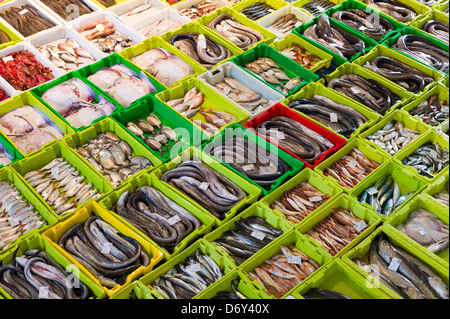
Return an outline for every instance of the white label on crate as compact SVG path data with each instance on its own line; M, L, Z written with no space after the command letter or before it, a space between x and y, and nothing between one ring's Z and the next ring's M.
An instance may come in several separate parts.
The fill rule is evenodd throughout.
M373 195L378 193L379 192L377 188L373 187L372 187L368 189L367 188L367 192L369 195Z
M20 221L18 217L17 219L17 216L10 216L8 219L9 222L11 227L14 227L18 225Z
M56 179L58 176L60 172L59 171L59 167L53 167L51 170L51 175L53 179Z
M395 257L393 257L390 264L389 263L388 269L393 271L397 271L401 263L401 260Z
M241 168L245 171L251 171L255 169L254 165L253 164L249 164L249 165L244 166Z
M274 75L276 73L271 69L265 72L265 73L270 76L270 75Z
M103 32L105 29L103 24L98 24L97 23L96 28L98 32Z
M165 26L159 26L158 28L157 26L157 31L165 32L169 29Z
M222 119L214 119L213 122L215 124L221 125L225 125L227 123Z
M349 166L347 167L353 168L357 166L357 162L354 160L350 160L347 165Z
M359 31L363 31L367 30L367 27L363 26L362 25L359 29Z
M231 91L231 87L227 86L225 86L222 92L224 95L228 95Z
M191 11L194 13L198 13L198 10L195 8L191 8Z
M362 220L360 221L353 226L356 231L360 232L367 227L366 221Z
M186 272L189 273L195 273L201 271L201 265L197 263L189 265L186 268Z
M441 106L441 112L448 114L449 112L449 106Z
M21 15L23 15L29 12L29 10L27 9L25 9L21 11L18 13Z
M209 188L210 184L205 182L201 183L199 187L200 189L205 191Z
M314 197L309 197L309 201L311 202L315 202L322 201L322 197L320 196L312 196Z
M43 286L39 287L39 297L37 298L42 299L48 299L49 297L49 286Z
M350 91L355 94L359 94L360 92L361 91L353 87L350 87Z
M15 61L14 60L13 56L6 56L8 57L4 57L2 58L3 62L7 63L7 62L11 61Z
M252 232L251 235L253 237L259 240L265 240L263 239L267 236L265 234L259 231L256 230Z
M181 221L180 217L178 216L173 216L172 218L168 219L168 222L171 226Z
M292 264L296 264L301 265L302 263L302 261L301 256L296 256L288 255L287 258L288 263Z
M336 113L330 113L330 120L332 123L336 123L338 122L338 118Z
M101 253L104 254L110 254L113 244L110 242L105 242L102 247Z
M419 233L423 236L428 234L429 233L425 231L422 227L418 227L417 229Z

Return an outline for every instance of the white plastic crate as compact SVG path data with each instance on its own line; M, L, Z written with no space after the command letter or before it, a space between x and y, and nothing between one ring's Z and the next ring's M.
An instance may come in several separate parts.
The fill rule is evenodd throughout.
M299 21L304 22L302 24L306 23L313 19L314 17L294 6L290 5L280 9L273 13L264 17L257 21L258 24L265 28L269 31L277 35L277 38L280 39L288 35L292 34L292 30L283 34L280 30L275 29L271 26L280 18L289 14L294 14Z
M128 24L135 23L141 21L145 21L155 14L162 10L170 7L166 2L158 0L131 0L108 9L106 10L117 16L117 18L125 24L130 25ZM151 8L143 12L131 16L127 16L128 13L140 6L150 4L153 6Z

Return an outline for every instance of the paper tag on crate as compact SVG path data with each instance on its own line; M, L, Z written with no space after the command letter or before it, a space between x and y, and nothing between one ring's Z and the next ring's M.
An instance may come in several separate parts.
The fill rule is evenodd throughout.
M186 267L186 272L189 273L193 273L200 272L201 270L201 265L197 263L193 264L191 264Z
M276 73L271 69L265 72L267 76L268 75L271 76L269 75L273 75Z
M441 106L441 109L440 109L442 113L450 114L449 113L449 106L443 106L445 105Z
M96 26L96 30L99 32L102 32L106 29L105 28L103 24L97 24Z
M226 95L228 95L231 91L231 87L227 86L226 85L223 89L222 93Z
M17 226L20 222L19 218L16 217L18 216L10 216L9 218L8 216L8 220L9 222L11 227L13 227Z
M330 120L332 123L336 123L338 122L338 118L336 113L330 113Z
M49 286L43 286L39 287L39 294L38 298L41 299L48 299L49 297Z
M322 201L322 197L320 196L312 196L314 197L310 197L308 198L310 202L315 202Z
M173 217L167 220L170 225L172 226L177 223L181 221L180 217L178 216L173 216Z
M251 236L259 240L264 240L264 239L266 236L263 232L255 230L251 233Z
M29 10L27 9L25 9L21 11L18 13L21 15L23 15L29 12Z
M363 220L360 221L353 226L356 231L360 232L367 227L367 223Z
M302 260L301 256L297 256L289 255L287 257L287 262L291 264L296 264L300 265L302 264Z
M205 182L201 183L199 187L201 190L205 191L209 188L210 184Z
M169 29L165 26L160 26L156 28L158 32L165 32Z
M6 63L10 61L14 61L14 60L13 56L5 56L7 57L3 57L2 59L4 63Z
M420 234L421 235L423 236L428 234L429 233L422 228L423 227L417 227L417 230Z
M377 188L373 187L371 187L365 191L370 195L373 195L378 193L379 192Z
M101 253L104 254L110 254L111 250L113 246L114 245L110 242L105 242L102 247Z
M393 257L390 264L389 263L388 269L393 271L397 271L401 263L401 260L395 257Z
M350 160L347 164L347 166L351 168L355 168L357 165L357 161L352 159L353 160Z
M51 177L54 179L56 179L58 176L60 172L59 169L59 167L53 167L51 170Z

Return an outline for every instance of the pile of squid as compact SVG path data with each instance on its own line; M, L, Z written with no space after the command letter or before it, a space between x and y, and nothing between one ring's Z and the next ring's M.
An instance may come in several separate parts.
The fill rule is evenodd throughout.
M399 37L395 44L391 47L394 49L401 52L442 72L447 72L449 69L449 53L428 39L424 37L416 35L411 34L407 34Z
M427 99L422 102L416 107L409 112L411 115L416 116L422 119L424 123L433 126L437 126L448 120L449 116L449 106L447 100L440 100L438 95L434 94Z
M291 190L284 192L280 199L275 201L270 205L271 209L277 210L283 213L286 220L290 221L296 224L300 223L301 221L331 198L329 195L321 192L308 182L303 182Z
M400 187L392 178L391 176L387 175L376 181L372 186L371 186L366 189L360 194L359 199L360 203L366 203L374 209L376 213L381 214L388 217L410 198L414 193L413 191L408 193L402 194Z
M65 269L52 257L46 252L40 249L29 249L21 256L17 256L19 248L14 251L10 263L0 266L0 286L12 299L86 299L94 297L92 292L89 287L78 278L73 278L74 274Z
M319 157L325 152L335 145L325 137L297 121L285 116L278 116L263 122L258 125L257 129L266 132L269 139L290 152L310 164L314 164Z
M0 181L0 251L6 249L9 244L24 234L47 223L36 209L34 205L28 202L17 188L13 184L8 181Z
M176 203L161 192L149 186L138 187L134 192L126 191L121 195L113 210L119 215L129 222L135 227L145 234L160 246L172 251L181 241L201 226L201 222L192 214L187 210Z
M317 224L310 230L306 234L314 239L318 242L333 256L337 254L346 246L362 233L368 226L364 220L358 218L349 210L340 208L336 209L332 209L331 214Z
M308 256L295 246L288 246L280 245L281 253L276 254L269 259L266 260L252 271L248 275L251 280L257 282L263 286L266 293L279 299L281 298L296 286L316 271L320 266L314 259Z
M243 137L236 137L217 143L211 143L204 149L205 153L215 157L227 164L239 172L246 176L255 183L263 188L270 189L274 183L291 169L287 163L275 153L258 145L251 139Z
M337 161L330 167L326 168L324 171L324 176L330 176L337 180L341 186L346 187L350 189L354 187L366 177L380 166L380 164L373 160L366 158L365 155L355 148L353 148L351 152Z
M365 0L364 3L373 8L381 12L386 14L395 19L401 22L408 22L413 20L418 14L415 9L408 5L402 2L395 0Z
M259 32L249 27L245 26L239 22L233 17L227 14L222 14L213 20L208 24L208 28L216 32L243 50L247 50L251 46L255 44L264 39L264 36Z
M121 233L114 227L98 216L93 216L84 222L78 223L72 227L59 238L58 244L79 263L88 270L90 274L97 278L101 285L108 287L113 287L124 284L128 276L140 267L147 267L152 256L145 252L137 240Z
M363 114L362 114L356 110L346 105L338 103L331 99L321 95L314 95L310 98L296 99L289 104L289 107L306 115L347 138L368 120Z
M162 175L161 180L169 184L188 196L199 204L220 220L224 219L226 213L244 199L248 195L240 187L221 174L213 170L208 166L203 163L199 159L195 158L179 165L178 167L168 171Z
M394 30L394 26L390 22L384 18L378 15L375 17L373 17L374 13L366 10L358 9L348 9L343 11L337 11L332 14L332 18L342 22L352 28L361 32L367 36L377 41Z
M98 134L96 138L90 140L86 143L79 147L75 148L75 151L81 155L85 159L112 184L115 188L120 186L123 181L134 174L140 171L152 166L151 161L144 157L140 156L133 156L133 151L131 147L126 141L122 140L114 133L109 131Z
M432 20L428 21L423 25L421 29L431 34L437 38L447 43L449 43L449 23L443 22L445 21L435 20Z
M352 57L359 52L363 53L366 46L363 40L354 35L349 33L338 27L331 25L328 15L323 14L317 21L317 24L311 26L304 31L303 35L308 38L312 39L314 42L319 43L335 53L341 57L348 59Z
M222 271L217 263L207 254L197 250L194 254L190 255L184 262L176 264L175 266L166 273L158 277L154 282L150 284L150 287L157 291L164 299L191 299L211 285L223 277Z
M282 235L283 232L271 226L268 222L261 218L256 216L252 216L238 221L234 222L235 229L224 232L221 237L215 240L214 243L219 246L228 253L228 254L235 262L238 266L245 262L249 258L278 237Z
M373 79L366 79L356 74L345 74L340 77L329 81L327 87L332 89L368 107L379 114L383 115L401 99L399 97L389 89L384 86L384 85Z
M171 44L206 68L211 69L215 65L220 62L227 59L231 56L231 52L227 48L205 36L204 34L194 33L188 33L186 34L176 34L171 39Z
M92 183L87 183L83 182L85 177L81 175L79 171L68 162L61 158L57 158L52 161L40 169L28 172L23 177L28 183L43 199L48 205L52 207L56 214L60 215L74 212L77 210L77 206L91 199L98 199L102 194L96 189Z

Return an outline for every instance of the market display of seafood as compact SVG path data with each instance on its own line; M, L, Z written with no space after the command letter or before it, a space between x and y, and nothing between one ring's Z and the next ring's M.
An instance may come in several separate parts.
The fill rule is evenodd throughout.
M409 112L412 115L420 118L427 124L433 126L437 126L448 120L449 116L449 106L446 100L439 100L439 96L435 94L430 96L430 97L422 102L416 107Z
M445 72L449 71L449 52L441 48L428 39L424 37L416 35L411 34L407 34L399 37L395 44L391 47L394 49L403 53L440 71Z
M75 148L75 151L81 155L85 159L111 183L115 188L121 185L124 180L144 169L153 166L150 160L141 156L133 156L133 150L129 144L125 141L120 139L115 133L109 131L101 133L95 138L90 140L86 143L79 147Z
M405 221L396 227L398 229L412 239L429 250L434 253L438 253L446 249L449 245L449 226L434 214L427 210L421 208L410 213Z
M366 158L364 154L354 147L351 152L347 155L343 156L340 160L336 161L331 167L326 168L323 172L325 176L330 176L337 180L341 186L352 189L354 187L366 177L380 166L380 164L373 160Z
M449 193L449 184L447 181L445 189L441 190L441 191L434 194L433 197L434 198L439 202L447 206L449 206L449 200L450 202Z
M78 278L73 278L74 274L65 269L51 256L46 251L39 249L32 249L25 251L22 256L17 256L19 248L14 251L11 263L0 266L0 286L11 298L16 299L86 299L94 297L91 289Z
M176 203L161 192L151 187L144 186L137 189L133 192L127 191L122 194L119 199L114 211L119 215L131 223L135 227L145 234L160 246L172 251L181 241L201 226L201 222L190 212Z
M252 139L241 137L233 137L232 140L227 140L216 143L212 143L202 150L206 153L219 159L247 177L255 183L264 188L269 189L280 178L292 168L281 158L276 154L256 144Z
M331 99L321 95L315 94L311 98L303 99L294 99L289 105L289 107L308 116L338 133L348 138L356 130L368 120L364 115L352 108L344 104L338 103Z
M139 75L134 71L122 64L117 64L110 67L103 68L86 78L107 93L125 108L129 108L132 103L141 98L156 91L155 87L142 70Z
M224 275L218 264L207 254L198 250L182 262L177 264L167 272L159 277L150 284L150 287L154 289L165 299L191 299L211 285L221 279Z
M34 6L26 4L19 6L14 6L8 9L0 10L0 17L8 23L25 37L28 37L35 34L48 29L52 28L56 25L47 18L42 15Z
M428 21L423 25L421 29L429 33L443 41L447 43L449 43L449 23L443 22L445 21L435 20L432 20Z
M442 148L438 143L434 143L427 142L413 152L413 153L402 160L402 164L413 168L417 170L420 175L430 178L434 178L440 171L449 165L449 151Z
M247 195L240 187L221 174L213 170L201 162L196 157L192 160L183 162L178 167L168 171L162 175L161 180L172 186L188 196L201 205L218 219L223 220L226 213L244 199Z
M304 23L296 17L295 14L287 14L277 19L269 28L277 31L284 35L289 33L294 29Z
M52 0L39 0L47 6L65 20L68 21L73 20L78 17L84 15L94 12L94 10L90 7L83 1L77 0L60 0L56 1Z
M376 144L382 148L386 151L391 155L395 155L398 151L402 149L418 137L421 135L418 131L405 127L401 122L395 121L391 121L386 124L383 128L366 137L366 139Z
M78 78L74 78L57 85L44 92L41 98L44 101L65 119L73 128L78 128L91 126L92 122L102 117L111 115L116 108L113 104L100 94L96 98L96 94L91 87ZM97 103L94 102L98 99Z
M322 60L321 58L315 55L311 54L304 48L300 45L294 42L291 47L282 50L281 53L304 67L309 70L313 68L316 64Z
M182 25L180 22L166 19L161 19L139 30L139 33L143 35L144 37L149 38L153 36L159 36L165 33L176 29Z
M97 216L93 216L84 222L77 223L61 236L57 244L68 253L83 266L105 287L114 287L117 285L123 285L130 274L140 267L146 267L150 264L151 255L144 251L140 243L135 239L120 232L114 226Z
M190 19L193 20L197 19L205 15L207 15L211 13L220 8L220 6L211 0L204 0L198 4L194 5L189 8L185 8L179 9L179 12Z
M404 299L449 299L449 291L448 286L440 276L427 265L424 261L420 260L409 253L405 250L393 244L383 235L379 235L371 243L369 254L368 263L363 262L359 259L353 260L357 265L366 272L379 280L385 286L400 297Z
M401 22L407 22L412 21L416 17L418 13L410 6L402 2L395 0L365 0L364 3L373 8Z
M170 41L171 44L206 68L211 69L215 65L220 62L227 59L231 56L231 52L225 47L212 40L203 34L195 33L190 33L186 34L177 34L172 37Z
M348 59L360 52L363 53L366 46L363 40L354 35L349 33L338 27L331 25L329 18L326 14L321 15L316 24L311 26L304 31L303 35L321 44L330 50L342 57Z
M195 72L191 66L175 55L162 48L155 48L131 58L131 62L132 62L149 73L167 87L171 87L176 82L190 75L195 74Z
M315 16L319 16L320 15L326 11L334 7L335 5L336 4L327 0L313 0L300 7Z
M246 50L250 47L264 39L264 36L259 32L238 22L237 20L230 15L226 14L223 14L215 18L206 26L231 42L241 49Z
M335 145L325 137L297 121L284 116L278 116L259 124L257 128L260 132L263 130L271 141L284 148L301 159L310 164L314 164L317 159L325 152Z
M102 52L109 53L119 52L136 44L128 35L122 34L116 29L114 23L104 20L99 20L84 27L79 31L85 38L95 44Z
M15 185L8 181L1 181L0 184L0 235L0 251L6 249L10 243L17 239L21 236L47 223L47 222L36 209L34 204L29 202L25 198Z
M349 26L353 29L357 30L363 33L374 40L378 41L382 38L389 33L394 30L394 26L390 22L384 18L378 15L375 17L373 17L373 13L365 10L359 9L346 9L348 10L334 12L331 17L335 19L344 23Z
M265 292L270 296L274 296L279 299L320 268L320 265L313 259L294 246L290 246L280 245L281 253L279 253L266 260L252 271L248 275L251 280L258 282L265 288Z
M222 248L235 262L239 266L258 251L281 235L283 232L271 226L268 222L261 218L256 216L252 216L238 221L234 222L235 230L229 230L223 233L221 237L215 240L214 243Z
M49 68L41 64L31 52L25 49L17 52L11 53L3 57L0 61L0 75L15 89L19 91L25 91L54 79L53 71Z
M300 223L301 221L331 198L328 194L324 194L308 182L303 182L294 188L284 193L279 200L274 201L270 206L272 209L277 210L283 213L286 220L290 221L296 224Z
M13 110L1 116L0 117L0 131L10 138L19 151L25 154L42 149L43 145L54 140L59 140L64 137L63 133L54 123L49 120L47 116L31 105L24 105Z
M391 176L387 175L382 178L378 180L371 186L364 190L359 196L359 201L362 203L366 203L374 209L376 213L381 214L385 216L389 216L395 211L412 196L415 192L409 192L404 194L403 195L399 185L393 180Z
M252 20L257 20L267 15L276 11L277 10L270 5L264 2L257 2L245 8L241 11L240 12L246 16L248 18Z
M331 209L331 213L317 224L313 228L306 232L307 235L313 238L318 242L333 256L340 252L343 248L349 244L365 230L368 226L364 220L354 216L351 210L340 208L336 209Z
M383 115L401 99L389 89L374 79L366 79L356 74L344 74L343 76L333 79L328 82L327 87L332 89L368 107L379 114Z
M57 158L52 161L40 169L28 172L23 176L30 186L34 188L35 192L40 195L47 204L52 207L55 213L59 215L74 213L77 209L77 206L91 199L97 199L103 195L96 189L92 183L84 182L85 178L74 166L62 158Z

